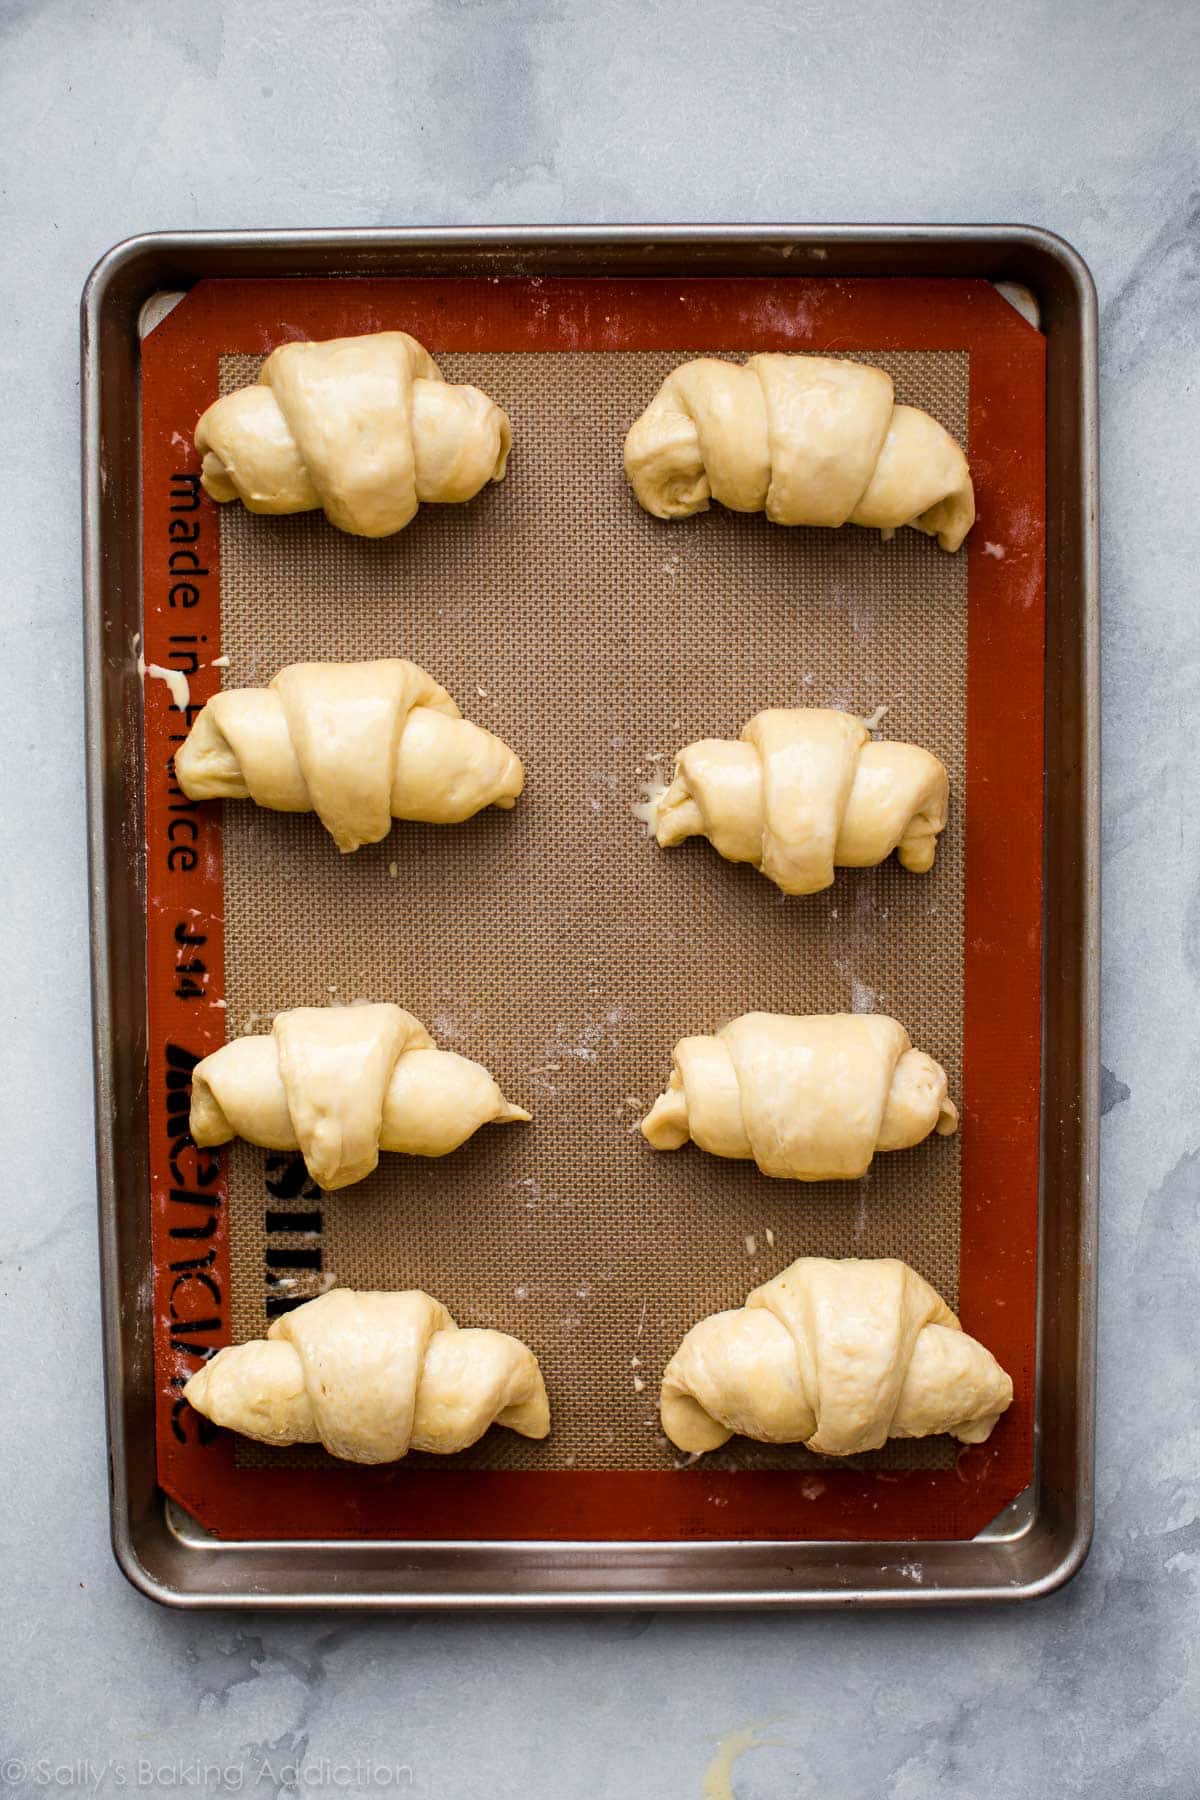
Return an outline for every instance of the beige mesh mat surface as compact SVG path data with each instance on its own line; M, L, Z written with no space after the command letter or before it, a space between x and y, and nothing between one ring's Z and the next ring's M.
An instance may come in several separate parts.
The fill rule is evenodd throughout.
M238 1143L229 1154L233 1328L237 1340L264 1332L269 1299L340 1286L427 1288L460 1321L506 1328L537 1350L552 1398L554 1434L541 1446L494 1429L458 1466L647 1469L679 1460L659 1432L655 1402L661 1369L687 1327L804 1254L901 1255L957 1303L960 1163L956 1138L880 1157L863 1182L808 1185L767 1180L751 1165L649 1149L635 1126L667 1079L673 1042L747 1011L885 1010L946 1067L960 1095L967 564L915 532L785 530L719 509L673 526L644 515L626 485L620 459L625 430L684 352L441 355L446 377L478 384L509 410L515 433L509 478L466 507L426 507L398 537L373 543L336 533L319 513L279 521L221 509L222 634L229 686L261 685L289 661L408 655L445 683L468 715L506 739L526 761L527 787L517 808L450 829L399 823L383 843L343 858L315 820L226 805L224 847L228 1034L267 1028L276 1009L365 998L396 1000L421 1017L442 1044L484 1061L534 1124L488 1128L441 1162L385 1155L369 1181L331 1197L299 1185L295 1163ZM928 746L949 766L953 804L933 874L846 870L826 894L788 900L752 870L723 863L703 840L660 851L630 812L686 741L737 732L764 705L888 706L883 734ZM967 353L862 353L894 375L899 399L923 405L967 443ZM954 1450L940 1438L860 1459L866 1467L950 1467ZM735 1441L710 1467L806 1467L818 1458ZM254 379L258 358L224 358L223 390ZM242 1464L281 1463L280 1453L240 1444ZM279 1229L281 1212L312 1212L303 1232ZM320 1464L323 1452L301 1450L286 1461Z

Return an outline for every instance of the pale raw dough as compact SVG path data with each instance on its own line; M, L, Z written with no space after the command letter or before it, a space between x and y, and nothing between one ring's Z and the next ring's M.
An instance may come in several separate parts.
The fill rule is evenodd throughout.
M896 850L903 867L922 873L931 869L947 814L948 776L943 764L929 752L909 744L871 740L865 722L852 714L827 709L769 709L754 716L743 729L740 740L702 740L685 747L677 756L673 782L650 807L650 820L659 844L665 847L702 834L726 860L751 863L789 895L813 894L833 884L835 867L874 867Z
M984 1442L1013 1398L1012 1382L988 1350L967 1334L936 1291L907 1265L894 1259L873 1260L802 1258L750 1294L743 1307L710 1315L689 1330L665 1371L661 1398L662 1426L672 1442L689 1454L716 1449L735 1433L772 1444L800 1443L826 1456L849 1456L881 1447L888 1438L914 1438L946 1432L966 1443Z
M360 1181L374 1170L381 1150L436 1158L455 1150L485 1123L527 1121L531 1114L507 1102L487 1069L461 1055L438 1049L422 1023L395 1004L293 1009L276 1015L271 1034L237 1037L197 1064L192 1077L190 1133L197 1146L217 1146L238 1137L272 1150L301 1150L311 1177L326 1191Z
M895 404L892 379L880 369L851 361L804 354L758 354L741 365L706 357L676 367L626 436L625 470L642 506L658 518L677 519L705 510L711 498L741 513L763 511L778 524L838 527L847 522L891 531L906 524L938 538L943 550L957 551L975 519L974 494L966 459L959 445L937 421L920 409Z
M748 1012L714 1035L683 1038L675 1046L669 1087L642 1122L641 1130L654 1149L674 1150L691 1141L716 1156L754 1161L765 1175L798 1180L856 1179L866 1173L876 1152L912 1147L936 1130L941 1136L955 1132L958 1120L943 1068L925 1053L913 1049L907 1032L894 1020L875 1013L795 1016Z
M458 1328L443 1305L419 1290L379 1293L334 1289L273 1321L266 1338L223 1348L188 1381L183 1393L191 1406L217 1424L273 1446L320 1442L331 1455L360 1464L395 1462L411 1449L449 1455L472 1445L495 1422L534 1440L546 1437L550 1428L548 1401L537 1358L524 1344L500 1330Z
M445 824L463 822L488 805L511 809L523 788L524 772L520 760L499 738L463 718L448 692L421 668L403 658L357 663L297 664L280 671L266 689L225 689L206 703L174 760L180 787L190 799L249 798L271 810L297 812L315 810L343 853L383 839L395 818Z
M420 502L464 502L474 497L487 482L503 480L511 439L510 423L504 411L474 386L448 384L425 348L405 332L390 331L350 338L282 344L266 359L256 383L220 398L201 416L194 435L205 489L218 503L240 498L253 513L287 514L322 508L332 524L349 533L371 537L390 535L411 522Z

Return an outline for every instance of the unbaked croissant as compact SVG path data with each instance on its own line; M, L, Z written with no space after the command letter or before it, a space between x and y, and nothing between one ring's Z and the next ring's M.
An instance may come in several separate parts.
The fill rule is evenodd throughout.
M931 869L947 814L948 778L943 764L928 751L903 743L871 740L863 719L841 711L818 709L767 709L746 724L739 740L700 740L678 752L672 784L648 806L648 817L659 844L665 847L702 834L726 860L751 863L787 894L813 894L833 884L835 866L860 868L879 864L895 850L905 868L922 873Z
M715 1035L683 1038L675 1045L670 1083L642 1122L641 1130L654 1149L675 1150L691 1140L714 1156L753 1161L765 1175L796 1180L855 1179L866 1173L876 1152L914 1147L935 1130L942 1136L955 1132L958 1120L943 1067L913 1047L905 1029L893 1019L877 1014L790 1016L758 1012L739 1016Z
M376 1168L380 1150L437 1158L458 1148L483 1124L530 1120L530 1113L508 1103L485 1067L455 1053L438 1049L422 1023L393 1003L286 1010L275 1015L271 1034L236 1037L197 1064L192 1075L190 1133L197 1146L217 1146L238 1137L272 1150L301 1150L310 1175L326 1191L361 1181Z
M315 810L343 853L383 839L395 818L441 824L463 822L488 805L511 809L523 788L524 772L520 760L500 739L462 717L453 699L428 673L404 658L359 663L297 664L280 671L266 689L225 689L207 702L175 757L178 785L190 799L251 798L260 806L289 813Z
M550 1426L548 1401L537 1358L522 1342L498 1330L458 1328L443 1305L420 1290L369 1293L336 1288L274 1320L266 1337L221 1349L189 1379L183 1393L191 1406L217 1424L269 1445L321 1443L331 1455L360 1464L395 1462L411 1449L449 1455L474 1444L494 1422L535 1440L547 1436Z
M769 1443L800 1443L825 1456L847 1456L881 1447L888 1438L914 1438L946 1432L966 1443L984 1442L1013 1398L1012 1381L988 1350L967 1334L936 1291L907 1265L896 1260L802 1258L750 1294L742 1308L714 1313L691 1328L667 1366L662 1384L661 1415L665 1434L684 1452L699 1453L720 1447L735 1433Z
M506 413L476 387L448 384L425 348L405 332L386 331L363 336L280 345L264 362L257 382L216 400L199 419L195 435L205 489L218 503L240 498L252 513L289 514L322 508L332 525L352 534L378 538L398 531L411 521L421 502L464 502L474 497L488 481L503 480L512 435Z
M965 455L950 434L925 411L895 403L892 379L880 369L852 361L805 354L757 354L741 365L704 357L676 367L626 436L625 470L642 506L657 517L672 520L706 510L711 497L736 512L762 512L777 524L838 527L847 522L889 531L907 524L937 538L945 551L957 551L975 519L974 493Z

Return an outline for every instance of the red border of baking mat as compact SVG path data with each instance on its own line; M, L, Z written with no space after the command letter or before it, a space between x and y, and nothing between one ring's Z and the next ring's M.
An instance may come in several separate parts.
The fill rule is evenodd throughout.
M549 279L415 278L201 282L147 338L143 352L145 660L189 672L192 703L185 723L160 680L145 683L148 862L149 1066L158 1472L162 1488L223 1537L718 1539L943 1539L972 1537L1032 1479L1040 1077L1045 508L1045 342L986 282L968 279ZM714 348L970 350L970 456L980 516L969 541L969 631L961 1317L1013 1374L1017 1400L985 1446L963 1450L953 1471L875 1472L833 1467L814 1471L556 1472L377 1469L235 1470L231 1439L191 1413L178 1392L202 1355L229 1339L226 1195L219 1157L192 1147L185 1128L191 1063L223 1041L220 809L189 804L174 785L172 755L196 712L219 684L219 530L216 505L195 491L194 421L216 393L219 353L264 353L283 338L324 338L388 328L408 329L434 351ZM989 540L1006 546L1002 560L983 551Z

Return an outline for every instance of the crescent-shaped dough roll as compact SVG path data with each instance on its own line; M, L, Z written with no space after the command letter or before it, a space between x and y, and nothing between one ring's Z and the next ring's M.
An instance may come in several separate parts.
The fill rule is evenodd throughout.
M691 1328L668 1364L662 1384L661 1415L665 1434L684 1452L697 1453L720 1447L735 1433L768 1443L800 1443L825 1456L847 1456L881 1447L888 1438L913 1438L946 1432L966 1443L984 1442L1013 1398L1012 1381L988 1350L966 1333L934 1288L900 1260L801 1258L750 1295L742 1308L715 1313Z
M874 867L896 850L904 867L923 874L932 867L947 815L948 777L944 765L929 752L909 744L871 740L864 720L842 711L819 709L767 709L746 724L739 740L700 740L678 752L673 782L647 809L659 845L666 847L702 834L726 860L751 863L787 894L812 894L832 885L835 867Z
M675 1045L670 1083L641 1124L642 1133L655 1149L674 1150L691 1140L708 1153L731 1159L753 1160L765 1175L796 1180L856 1179L866 1173L876 1152L913 1147L934 1131L943 1136L955 1132L958 1120L943 1067L913 1047L905 1029L884 1015L838 1014L801 1017L748 1012L712 1035L683 1038Z
M421 502L464 502L474 497L488 481L502 481L512 438L506 412L473 386L448 384L424 347L405 332L387 331L358 337L282 344L266 359L256 383L218 399L202 415L194 432L205 491L218 503L240 498L252 513L289 514L321 508L335 527L358 536L383 537L409 524Z
M777 524L837 527L849 522L890 531L906 524L937 538L945 551L957 551L975 519L973 488L964 452L938 421L919 409L895 403L892 379L880 369L852 361L805 354L757 354L741 365L704 357L676 367L627 435L625 469L641 505L657 517L673 520L705 510L712 498L736 512L763 512Z
M456 1149L486 1123L530 1120L530 1113L508 1103L485 1067L460 1055L438 1049L422 1023L395 1004L293 1009L276 1015L271 1034L236 1037L197 1064L192 1075L190 1133L197 1146L216 1146L238 1137L271 1150L301 1150L311 1177L330 1192L364 1179L377 1165L380 1150L437 1158Z
M462 822L490 804L509 810L523 789L524 771L520 760L499 738L463 718L451 696L428 673L404 658L357 663L297 664L280 671L266 689L225 689L206 702L174 760L181 790L191 799L248 798L273 811L315 811L344 854L384 838L395 818L445 824Z
M193 1408L217 1424L273 1446L320 1442L331 1455L356 1463L375 1464L399 1460L411 1449L449 1455L474 1444L494 1422L535 1440L547 1436L550 1426L548 1401L537 1358L522 1342L498 1330L458 1328L443 1305L420 1290L369 1293L336 1288L274 1320L266 1337L221 1349L189 1379L183 1394Z

